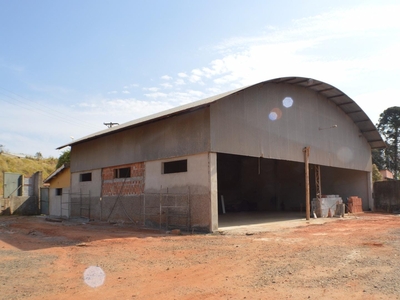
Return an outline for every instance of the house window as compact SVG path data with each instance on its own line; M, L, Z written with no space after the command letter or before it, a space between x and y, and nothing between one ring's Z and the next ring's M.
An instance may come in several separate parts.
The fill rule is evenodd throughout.
M127 178L131 177L131 168L129 167L125 168L114 169L114 178Z
M178 173L183 172L187 172L187 160L185 159L186 160L181 160L168 162L164 162L163 165L163 174Z
M92 173L83 173L81 174L80 175L80 182L84 182L91 181L92 179Z
M62 194L62 188L56 188L55 192L56 196L61 196Z

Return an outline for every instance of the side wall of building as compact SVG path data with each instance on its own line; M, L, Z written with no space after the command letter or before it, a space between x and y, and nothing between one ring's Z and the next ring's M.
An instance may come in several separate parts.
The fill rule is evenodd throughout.
M216 208L213 208L217 202L216 185L216 163L215 154L209 153L196 154L198 155L183 156L171 159L158 160L119 165L94 170L72 173L72 183L70 207L71 217L85 217L98 220L113 222L126 222L135 224L142 227L164 228L174 226L179 228L209 231L217 229ZM164 173L163 164L173 162L178 160L183 160L187 162L187 170L183 172ZM124 178L116 178L116 169L130 169L130 177ZM80 180L83 174L91 173L91 181L84 182ZM214 187L214 194L210 191Z
M210 147L210 131L209 108L205 108L199 110L165 119L105 136L79 144L73 145L71 151L71 172L75 173L84 171L140 162L150 161L160 159L177 157L194 154L208 152Z

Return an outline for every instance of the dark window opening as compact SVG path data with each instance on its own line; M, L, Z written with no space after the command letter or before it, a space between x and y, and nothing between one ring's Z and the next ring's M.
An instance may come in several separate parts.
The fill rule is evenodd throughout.
M183 172L187 172L187 160L185 159L186 160L181 160L168 162L164 162L163 165L163 174L178 173Z
M131 168L129 167L125 168L121 168L117 169L114 170L114 178L127 178L131 177Z
M61 196L62 194L62 188L56 188L55 192L56 194L56 196Z
M84 174L80 174L80 181L82 182L91 181L92 179L92 173L82 173Z

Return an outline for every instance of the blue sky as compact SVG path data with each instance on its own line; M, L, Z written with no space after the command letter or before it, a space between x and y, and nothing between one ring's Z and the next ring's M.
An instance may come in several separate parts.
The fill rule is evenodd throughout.
M62 153L54 148L76 139L106 128L102 122L124 122L227 91L277 77L298 76L314 78L328 83L343 91L360 105L375 124L378 120L379 114L388 107L400 105L400 3L395 1L180 1L17 1L0 0L0 145L9 152L33 155L39 151L45 156L57 157Z

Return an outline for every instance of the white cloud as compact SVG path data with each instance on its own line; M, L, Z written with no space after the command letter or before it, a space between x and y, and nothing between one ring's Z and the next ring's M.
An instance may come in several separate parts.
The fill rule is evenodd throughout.
M194 75L199 76L203 76L204 75L203 71L202 71L199 69L194 69L190 72Z
M186 91L188 92L188 94L194 97L197 97L199 101L200 99L201 101L201 97L203 97L205 95L204 92L201 91L191 90Z
M189 81L193 83L201 83L202 81L201 77L197 75L192 75L189 77Z
M96 103L91 102L93 103L81 102L83 103L79 103L78 106L79 107L89 108L93 108L97 107Z
M163 98L167 97L167 94L159 92L155 92L151 93L145 94L146 97L151 98Z
M163 75L165 76L161 76L161 79L165 80L169 80L173 79L173 78L167 75Z
M139 87L139 84L128 84L130 85L126 85L122 88L124 89L125 89L125 90L134 88Z
M123 94L130 94L130 92L126 90L122 91Z
M171 84L167 83L162 83L161 86L165 88L169 88L168 89L173 87Z
M175 82L176 85L185 85L185 81L182 79L177 79Z
M178 76L182 78L185 78L189 76L185 73L183 72L179 72L181 73L178 73Z
M115 91L111 91L106 94L117 94L118 92L114 90Z
M143 90L145 90L153 92L156 92L160 89L156 87L151 87L149 88L143 88Z

